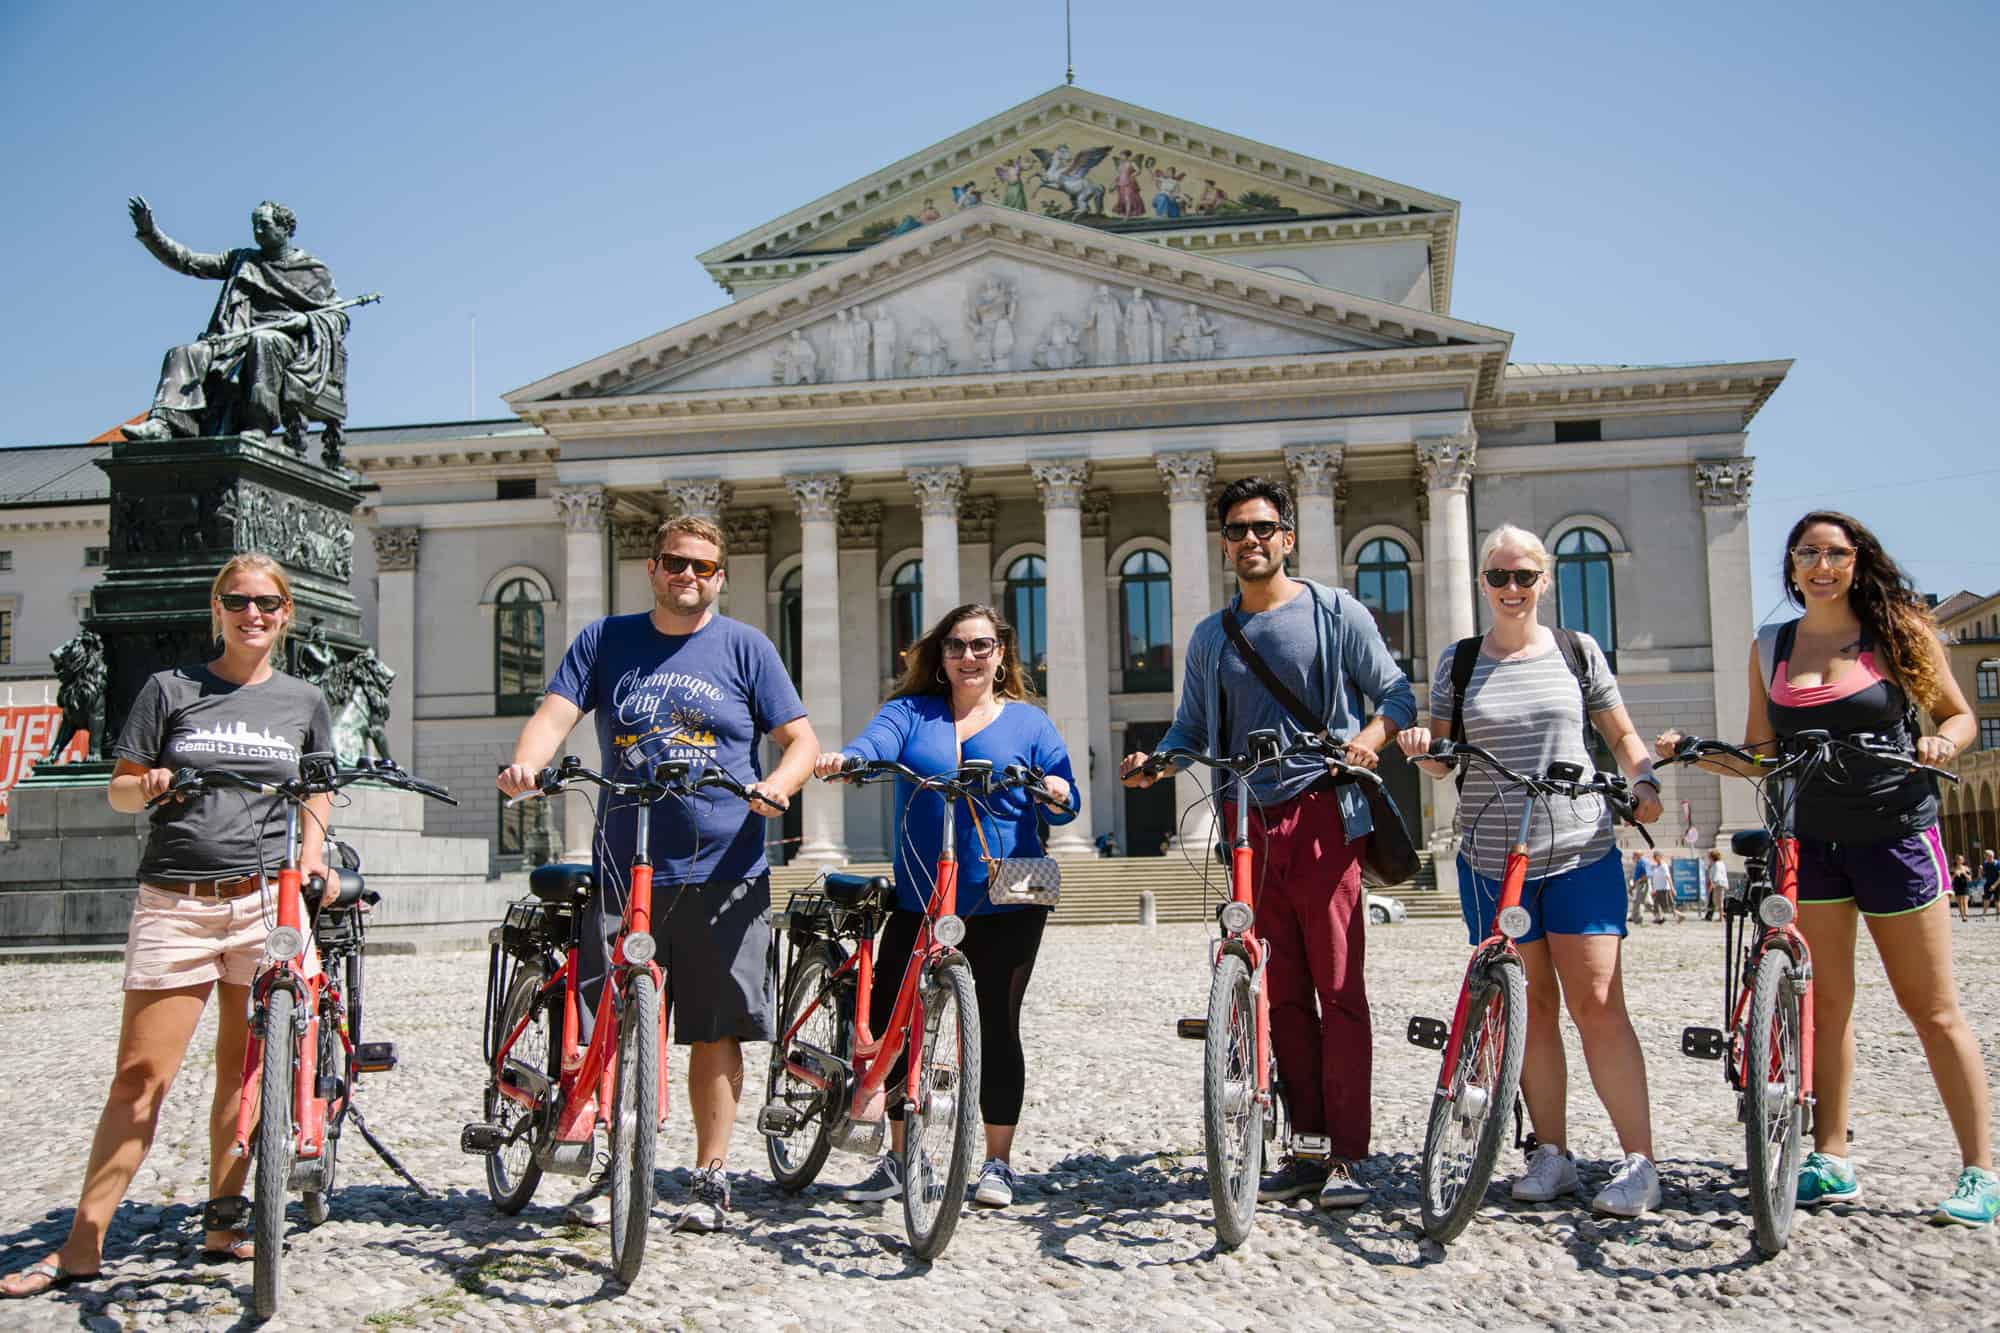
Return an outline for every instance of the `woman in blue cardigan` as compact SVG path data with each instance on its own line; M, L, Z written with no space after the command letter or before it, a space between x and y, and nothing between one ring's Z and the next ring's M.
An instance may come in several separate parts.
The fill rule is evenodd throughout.
M1050 908L997 905L988 900L986 854L998 859L1042 856L1041 825L1067 823L1077 815L1075 785L1069 754L1048 715L1032 704L1012 628L993 608L969 603L947 613L909 652L907 670L890 698L856 740L817 761L816 774L826 779L850 759L898 761L925 776L953 770L967 760L990 760L996 772L1016 763L1044 771L1044 785L1062 801L1043 810L1018 790L999 793L979 803L977 832L973 802L956 803L958 868L956 908L968 928L961 949L972 966L979 1012L982 1054L981 1105L988 1154L974 1191L974 1203L994 1208L1011 1204L1016 1180L1010 1156L1024 1095L1025 1065L1018 1020ZM909 959L934 878L943 833L944 801L929 791L912 801L913 785L899 779L896 790L896 902L879 943L870 1012L888 1014ZM899 1157L894 1152L881 1156L868 1178L840 1192L850 1202L900 1198ZM891 1125L897 1150L901 1150L901 1119Z

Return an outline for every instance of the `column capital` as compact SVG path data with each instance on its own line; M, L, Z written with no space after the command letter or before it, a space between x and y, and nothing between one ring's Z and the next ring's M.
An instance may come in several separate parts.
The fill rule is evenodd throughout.
M651 519L623 519L615 522L613 526L615 557L620 560L651 559L658 523Z
M1705 508L1726 508L1743 509L1747 507L1754 471L1754 459L1745 457L1725 460L1697 461L1694 466L1697 491L1700 502Z
M1029 467L1035 478L1045 509L1080 508L1089 473L1089 460L1085 458L1030 460Z
M668 481L665 487L670 499L670 512L677 517L697 517L713 521L719 520L731 497L733 488L719 478L690 478Z
M835 522L841 501L846 494L848 483L844 475L830 472L790 477L785 479L803 522Z
M606 494L601 484L556 490L554 499L567 531L602 531L606 525Z
M1334 496L1344 458L1344 444L1323 444L1289 447L1284 452L1285 462L1291 478L1294 498Z
M416 569L421 541L422 529L412 526L378 527L371 533L378 567L383 572L410 571Z
M1477 442L1476 432L1469 432L1415 442L1416 452L1428 491L1462 491L1466 489L1473 468Z
M958 465L940 465L908 468L906 476L917 495L919 512L925 518L955 519L958 515L965 484L964 468Z
M846 500L840 504L837 517L839 548L848 550L873 548L879 545L883 507L882 502L875 500Z
M730 552L749 555L769 553L771 518L770 511L763 507L724 510L720 519Z
M1102 538L1107 534L1112 495L1108 490L1094 489L1085 493L1082 502L1082 535L1087 538Z
M960 543L988 543L992 542L997 505L994 496L964 496L958 507L958 529Z
M1167 488L1169 503L1207 502L1215 471L1215 455L1207 450L1159 454L1155 458L1156 469Z

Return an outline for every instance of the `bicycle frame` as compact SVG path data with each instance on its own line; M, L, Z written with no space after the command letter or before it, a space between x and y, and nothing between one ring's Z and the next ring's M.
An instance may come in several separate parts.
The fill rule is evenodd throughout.
M1469 1010L1473 979L1500 957L1520 958L1514 939L1502 931L1500 924L1510 909L1519 908L1529 864L1528 833L1534 807L1533 793L1524 793L1523 808L1515 840L1510 847L1503 871L1502 889L1484 939L1475 949L1463 977L1442 1059L1436 1093L1454 1101L1456 1093L1451 1086L1465 1035L1466 1018Z
M1809 1108L1814 1104L1813 1082L1814 998L1810 950L1796 923L1798 908L1798 842L1792 827L1792 806L1798 781L1796 773L1779 776L1781 787L1777 806L1781 819L1770 844L1772 893L1788 902L1790 910L1783 925L1771 926L1758 915L1758 935L1742 955L1741 975L1725 978L1725 1004L1728 1009L1728 1049L1724 1064L1725 1079L1741 1094L1751 1078L1747 1045L1748 1014L1756 970L1764 954L1775 947L1790 953L1803 988L1800 994L1800 1075L1797 1102ZM1738 969L1734 947L1725 949L1725 969ZM1732 932L1736 929L1725 910L1725 931Z
M301 946L289 956L262 960L251 985L249 1037L246 1045L233 1153L247 1158L261 1111L259 1080L265 1043L286 1036L265 1031L270 993L281 985L295 996L293 1040L297 1070L293 1083L294 1104L291 1109L297 1158L310 1161L320 1156L325 1135L328 1101L316 1095L318 1035L321 994L330 982L324 969L308 977L303 961L305 949L313 946L305 921L299 853L298 805L286 802L286 858L278 873L277 926L295 931Z
M1233 773L1234 795L1233 829L1230 853L1231 877L1231 901L1253 909L1250 923L1239 932L1226 932L1213 949L1211 967L1218 965L1225 954L1233 952L1241 956L1250 973L1250 987L1254 1008L1255 1060L1258 1101L1267 1113L1273 1110L1272 1059L1268 993L1264 985L1265 970L1269 957L1268 949L1256 931L1253 856L1249 835L1249 776L1247 771Z

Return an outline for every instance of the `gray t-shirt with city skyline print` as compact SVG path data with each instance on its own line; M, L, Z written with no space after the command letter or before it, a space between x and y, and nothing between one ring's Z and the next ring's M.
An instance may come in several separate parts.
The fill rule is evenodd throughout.
M329 709L319 688L278 671L258 684L239 686L217 677L204 666L189 666L152 675L139 693L114 750L115 757L151 768L227 770L259 782L281 782L297 777L300 754L330 751L333 731ZM217 789L165 804L151 812L151 829L138 871L141 881L175 883L265 871L273 876L286 859L284 807L279 797Z

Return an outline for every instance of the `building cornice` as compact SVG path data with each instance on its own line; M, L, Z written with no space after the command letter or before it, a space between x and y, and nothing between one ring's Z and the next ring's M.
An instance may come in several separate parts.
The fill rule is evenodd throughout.
M1558 372L1540 370L1530 375L1509 373L1501 383L1497 403L1480 406L1478 424L1500 426L1547 419L1556 411L1572 414L1583 407L1598 415L1656 411L1663 406L1710 404L1740 409L1746 426L1785 378L1793 364L1792 359L1737 363L1705 363L1675 366L1587 368Z
M93 502L14 507L0 510L0 534L15 534L79 530L83 531L106 530L108 526L109 499Z

